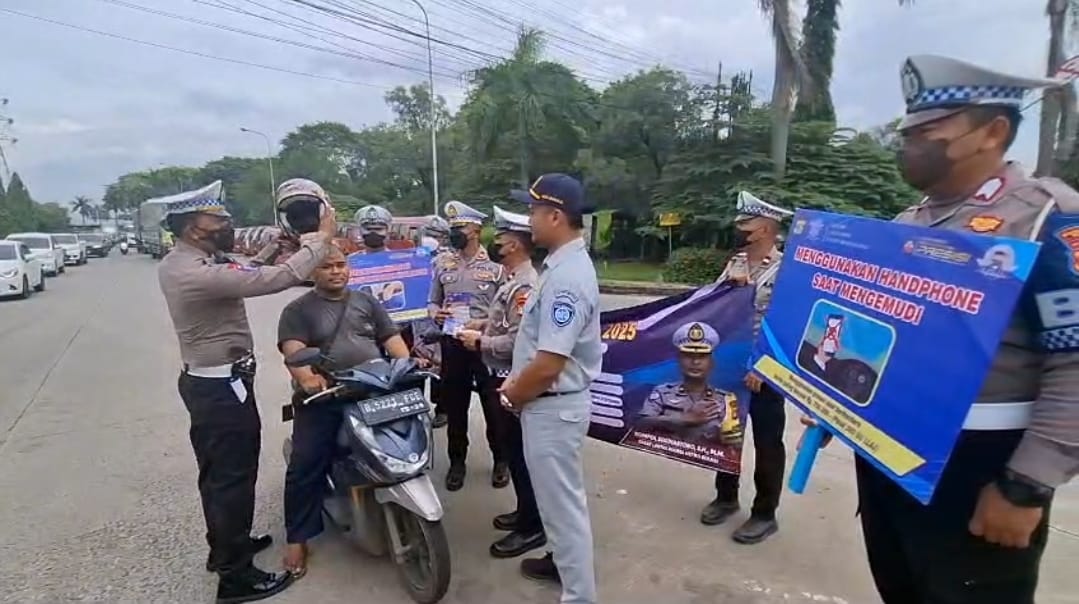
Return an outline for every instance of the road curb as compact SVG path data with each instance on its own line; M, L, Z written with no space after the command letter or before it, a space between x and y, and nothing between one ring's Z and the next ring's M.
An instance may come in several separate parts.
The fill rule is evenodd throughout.
M599 285L600 294L633 295L664 296L669 296L697 289L693 286L682 284L623 281L614 281L600 280Z

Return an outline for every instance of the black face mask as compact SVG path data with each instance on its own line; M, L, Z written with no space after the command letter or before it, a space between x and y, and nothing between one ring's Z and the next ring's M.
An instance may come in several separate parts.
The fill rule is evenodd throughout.
M739 250L744 248L750 245L749 237L750 237L753 231L746 231L739 229L735 229L732 235L731 242L734 249Z
M365 248L374 249L382 249L385 245L386 236L380 233L371 232L363 234L362 238Z
M493 242L487 246L486 250L489 258L492 262L501 263L503 259L501 248L497 243Z
M952 141L941 139L905 142L903 146L897 153L897 160L903 180L919 191L925 191L947 178L951 171L955 162L947 156L947 149Z
M450 231L449 238L450 246L458 250L462 250L467 247L469 240L468 235L462 230L455 229Z

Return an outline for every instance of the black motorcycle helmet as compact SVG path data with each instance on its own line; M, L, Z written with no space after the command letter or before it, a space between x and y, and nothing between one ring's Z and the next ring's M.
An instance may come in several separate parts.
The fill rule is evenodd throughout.
M278 216L281 227L286 234L293 237L318 230L322 212L324 206L330 207L329 198L321 186L311 180L297 178L285 181L277 188L276 197L276 204Z

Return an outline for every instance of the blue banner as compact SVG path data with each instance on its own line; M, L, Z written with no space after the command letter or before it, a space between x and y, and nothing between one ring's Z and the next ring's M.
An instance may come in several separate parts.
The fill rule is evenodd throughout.
M742 440L748 406L748 392L744 384L752 343L753 287L712 286L642 305L601 313L601 326L604 350L602 374L591 385L592 405L590 437L714 470L737 474L740 469ZM674 342L676 333L692 347L703 352L681 352Z
M814 211L799 211L794 219L771 303L753 354L754 369L772 385L923 503L929 502L968 413L980 389L1040 247L1038 243L913 226Z
M430 291L432 276L432 266L430 253L425 247L374 253L355 253L347 256L350 271L349 288L355 290L364 290L373 295L381 302L395 322L401 323L427 318L427 301Z

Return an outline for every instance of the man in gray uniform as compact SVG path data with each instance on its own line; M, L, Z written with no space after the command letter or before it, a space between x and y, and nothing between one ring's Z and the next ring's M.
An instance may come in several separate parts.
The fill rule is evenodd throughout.
M393 218L392 214L382 206L374 205L368 205L360 208L355 214L354 220L360 228L365 253L374 253L386 251L386 243L389 233L389 229L392 224Z
M495 293L505 280L505 271L501 265L490 260L485 249L480 244L480 232L486 215L458 201L449 201L444 207L451 227L450 242L455 252L439 256L436 262L428 304L429 315L440 327L457 311L463 310L467 317L460 327L469 320L486 320ZM473 390L478 391L487 427L486 434L493 459L492 486L502 488L508 485L510 477L498 433L498 401L491 375L477 351L467 349L450 333L441 337L440 403L448 413L447 444L450 467L446 477L446 489L453 492L462 488L466 474L466 460L468 445L468 414Z
M598 279L581 234L584 215L592 210L585 205L583 185L568 175L555 173L539 177L527 191L513 191L514 198L530 205L530 221L534 243L549 250L537 287L525 304L518 336L515 342L511 372L501 389L503 406L519 411L524 443L524 454L531 477L542 522L552 545L553 554L540 559L526 559L521 563L522 574L531 578L562 581L562 604L595 604L597 600L593 559L593 541L584 483L581 449L590 424L591 397L588 389L602 368Z
M708 324L694 321L683 325L672 335L672 343L678 351L678 360L682 378L680 382L657 385L646 400L633 427L634 431L669 434L694 442L731 445L741 444L742 434L736 399L733 393L722 391L708 383L714 364L713 352L719 341L719 334Z
M1079 469L1079 231L1079 194L1056 179L1030 179L1019 165L1003 159L1017 132L1024 95L1028 90L1059 85L1059 81L1013 77L945 57L924 55L909 57L900 73L908 111L899 126L903 144L899 157L903 179L927 195L921 203L902 212L895 221L910 224L1041 241L1043 245L1014 316L931 501L925 507L861 457L856 458L860 514L872 574L884 603L945 602L953 604L1033 604L1040 560L1048 538L1049 509L1055 489L1074 478Z
M500 261L509 274L509 280L496 291L488 319L475 322L457 336L468 348L481 351L484 362L493 375L495 387L500 387L512 367L512 355L525 304L539 277L531 259L533 245L528 216L504 211L495 205L494 212L495 239L489 250L489 256ZM490 554L498 559L515 557L547 544L524 454L520 421L517 414L500 407L498 411L500 423L499 428L517 500L515 512L497 515L493 520L494 528L510 532L490 546Z
M776 514L782 489L786 455L784 440L785 424L785 402L783 396L751 372L747 372L745 382L751 394L748 412L753 434L755 465L753 480L756 490L749 518L732 533L732 539L743 544L759 543L779 530ZM742 190L738 196L733 247L736 251L745 253L748 266L740 268L733 259L717 280L755 287L754 337L759 333L761 321L768 308L782 256L777 246L782 221L794 213L762 200ZM704 525L719 525L739 510L739 475L718 471L715 477L716 498L703 509L700 520Z
M254 370L253 342L246 316L244 298L276 293L301 283L326 256L337 225L328 198L316 184L301 192L319 200L322 210L317 232L301 236L301 248L282 265L253 267L236 264L223 255L232 250L233 230L230 216L221 201L220 182L170 204L165 218L168 229L178 238L175 247L158 266L159 281L178 337L183 368L178 381L179 393L191 417L190 437L199 469L198 483L207 527L207 539L211 550L207 567L219 573L218 603L252 601L268 597L286 588L292 579L288 573L272 574L261 571L252 564L253 551L270 545L268 539L252 540L250 535L260 446L261 425L253 390Z

